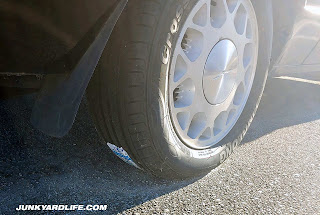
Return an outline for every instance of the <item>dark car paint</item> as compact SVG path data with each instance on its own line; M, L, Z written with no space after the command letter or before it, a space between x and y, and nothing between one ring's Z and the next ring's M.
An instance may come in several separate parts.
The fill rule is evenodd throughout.
M94 4L91 0L52 0L48 1L38 0L0 0L0 16L1 30L0 39L2 48L0 48L0 73L17 73L15 74L37 73L37 69L54 62L70 51L83 37L96 22L117 0L94 0Z
M116 0L95 0L93 5L92 0L56 0L52 1L32 0L2 0L0 3L0 22L3 30L0 36L3 46L0 50L0 73L19 74L38 73L37 69L54 62L70 51L82 38L86 33L95 23L104 12L116 2ZM278 61L286 45L292 37L294 26L301 18L305 16L305 0L297 0L293 1L287 0L268 0L273 6L273 21L274 29L271 65L272 68Z

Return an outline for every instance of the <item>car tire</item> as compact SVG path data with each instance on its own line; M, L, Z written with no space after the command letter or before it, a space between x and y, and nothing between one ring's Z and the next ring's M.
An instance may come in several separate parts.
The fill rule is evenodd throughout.
M242 0L240 6L236 6L240 0L229 0L227 5L223 0L210 1L206 0L130 0L111 37L89 86L87 94L90 109L97 128L104 140L124 149L135 163L141 168L161 178L186 178L205 174L221 164L230 156L235 147L239 145L247 131L255 115L262 96L267 77L272 39L272 28L270 15L266 9L270 7L266 1ZM251 28L251 36L246 36L247 32L241 32L246 38L257 36L252 40L256 42L250 52L241 54L235 42L228 38L227 33L221 33L216 43L212 41L212 50L208 53L204 54L207 58L204 68L220 67L213 61L207 66L210 58L217 59L225 53L223 46L231 47L235 44L234 52L239 66L247 55L255 55L252 63L252 82L248 88L249 93L242 95L244 102L237 117L232 118L235 122L218 138L214 139L216 121L209 120L207 114L212 112L201 112L201 104L195 108L195 117L186 121L190 122L189 129L196 128L191 132L184 131L179 120L173 118L177 116L173 109L181 106L174 104L178 99L187 98L183 103L187 107L191 91L201 86L198 79L194 80L193 84L184 84L183 92L188 94L181 95L174 90L170 90L170 80L175 78L175 74L179 64L181 68L185 68L183 63L177 63L178 56L175 61L175 49L180 49L181 37L185 44L192 41L188 46L181 47L185 52L187 48L198 50L197 45L204 51L205 47L199 43L194 42L206 34L189 27L195 23L200 26L211 20L211 27L223 29L223 19L229 20L228 12L238 20L234 22L236 32L243 27L237 23L242 21L249 9L253 19L249 23L256 22L256 35ZM216 96L212 99L211 87L215 82L208 78L208 102L212 106L219 106L232 87ZM191 14L198 14L201 9L211 16L204 18L202 16L192 17L193 23L186 27ZM197 51L191 50L194 55L187 56L191 62L201 55ZM215 7L222 3L226 8L223 16ZM205 131L202 125L207 122L215 124ZM203 5L212 10L216 10L216 14L203 9ZM192 97L207 97L194 92ZM228 72L222 71L218 75L225 77ZM206 144L201 144L202 136L206 138ZM189 38L185 38L188 30L192 31ZM207 134L199 137L199 131ZM203 75L201 66L199 74ZM203 76L202 89L205 81ZM227 113L229 119L231 114ZM205 43L205 39L200 40Z

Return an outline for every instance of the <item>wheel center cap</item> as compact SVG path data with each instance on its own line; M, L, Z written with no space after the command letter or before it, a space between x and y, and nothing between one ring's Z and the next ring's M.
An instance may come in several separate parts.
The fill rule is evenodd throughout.
M237 50L235 44L230 40L226 39L222 40L215 45L211 51L207 59L204 70L203 79L203 91L205 96L207 100L210 104L215 105L223 103L228 97L231 93L236 83L237 78L238 56Z

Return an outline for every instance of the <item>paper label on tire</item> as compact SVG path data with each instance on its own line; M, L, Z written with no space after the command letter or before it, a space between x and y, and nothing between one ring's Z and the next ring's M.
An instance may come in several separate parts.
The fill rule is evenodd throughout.
M201 150L197 151L194 151L193 150L192 155L194 158L203 159L209 158L214 156L221 152L223 148L221 147L214 149Z

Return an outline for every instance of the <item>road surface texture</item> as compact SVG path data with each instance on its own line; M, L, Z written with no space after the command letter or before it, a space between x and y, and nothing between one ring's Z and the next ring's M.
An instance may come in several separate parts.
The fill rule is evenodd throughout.
M169 181L157 179L124 163L114 156L97 135L84 101L74 126L69 135L62 139L50 138L33 129L29 121L34 95L21 97L0 102L0 143L0 214L15 214L15 208L21 204L108 204L108 214L268 214L320 214L320 73L311 73L307 75L269 79L260 109L243 143L225 163L205 177L182 181Z

